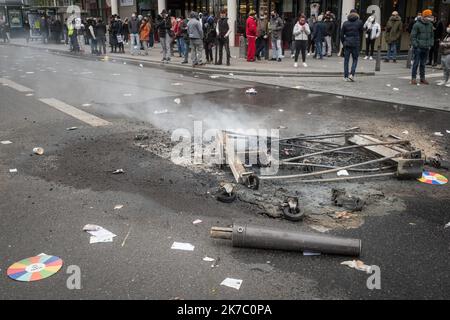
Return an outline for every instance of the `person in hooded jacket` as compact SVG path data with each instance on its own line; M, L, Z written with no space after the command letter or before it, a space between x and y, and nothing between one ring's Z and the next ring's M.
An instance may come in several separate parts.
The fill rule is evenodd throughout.
M172 29L172 22L170 17L167 11L164 8L161 13L161 17L158 23L157 27L161 45L162 47L163 55L162 62L169 62L171 59L171 54L170 49L172 44L172 40L174 36Z
M366 55L364 59L365 60L369 59L373 60L375 45L376 40L380 37L381 33L381 26L376 21L376 17L373 13L367 20L365 24L364 25L364 30L365 34L364 34L366 41Z
M361 42L361 35L363 31L363 23L360 19L355 9L352 9L349 14L341 29L341 33L340 38L343 45L344 51L344 80L353 82L355 76L358 60ZM350 56L352 56L352 63L351 72L349 72L349 68Z
M450 24L449 24L446 29L446 35L445 37L440 43L441 59L442 67L444 74L444 79L436 84L440 86L445 85L445 86L450 88L450 81L449 83L450 77Z
M246 24L246 34L248 43L247 56L247 61L250 62L255 62L256 46L257 26L256 17L255 19L256 12L252 10L251 10L247 19Z
M217 37L216 28L214 18L213 16L209 16L206 21L206 22L204 26L204 30L205 34L204 35L205 39L204 44L205 42L205 51L207 63L212 63L214 59L213 56L213 48L215 45Z
M411 41L414 53L414 62L412 68L412 76L411 85L417 85L417 71L420 67L420 83L426 85L430 84L426 79L426 64L429 53L430 48L434 45L434 34L432 21L433 21L432 11L428 9L423 11L422 16L414 25L411 34Z
M331 12L327 11L324 17L324 22L326 26L325 39L326 48L323 48L324 53L324 55L326 51L327 58L332 56L333 42L333 36L335 33L335 20L334 16Z
M433 27L434 33L434 45L430 48L428 64L426 64L434 67L437 66L438 62L438 56L440 44L440 42L443 38L445 33L444 26L444 25L441 20L437 19L437 17L434 17Z
M95 26L95 34L97 39L98 53L98 54L102 54L106 55L106 26L102 20L100 18Z
M394 11L388 21L386 27L385 40L388 46L387 58L383 61L388 62L392 59L394 63L396 63L398 43L400 39L402 33L403 27L402 21L397 11Z
M306 59L306 51L308 44L308 36L310 35L311 31L309 26L306 22L306 16L301 15L298 20L293 29L293 34L295 41L295 54L294 56L295 60L294 67L297 68L298 66L298 56L301 51L303 66L307 68Z
M281 43L282 31L284 23L280 16L278 15L277 11L273 10L271 13L271 16L268 27L269 33L271 37L272 51L272 59L270 60L281 62L282 54Z
M317 20L317 23L315 23L313 29L312 34L312 38L314 41L316 50L315 53L314 58L316 59L318 56L321 61L323 58L324 53L323 50L323 43L325 39L326 33L326 25L323 21L323 15L320 15Z

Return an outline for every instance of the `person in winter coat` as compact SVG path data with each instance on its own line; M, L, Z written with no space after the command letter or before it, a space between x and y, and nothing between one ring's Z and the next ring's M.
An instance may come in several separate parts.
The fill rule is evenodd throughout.
M430 48L434 45L434 34L432 21L433 21L432 11L428 9L423 11L422 16L416 23L413 27L411 34L411 41L414 53L414 61L412 69L412 76L411 85L417 85L417 71L420 66L420 83L426 85L430 84L426 79L425 74L426 64L429 53Z
M143 46L144 54L147 55L148 55L148 44L150 32L150 26L146 17L141 20L141 24L139 30L139 39L141 39Z
M171 19L167 11L164 8L161 13L161 19L160 19L157 27L161 45L162 47L163 55L162 62L169 62L171 58L170 57L171 55L170 50L174 34L172 30L172 24Z
M440 44L440 42L443 38L445 34L444 25L441 21L434 17L433 27L434 33L434 44L431 48L429 54L429 58L427 66L428 65L433 66L433 67L437 66L438 60L438 56Z
M312 38L312 33L309 37L308 41L308 56L312 55L315 51L315 46L314 42ZM311 31L314 29L314 26L317 21L317 19L315 15L313 14L307 21Z
M349 14L341 29L341 39L344 49L344 80L353 82L355 76L358 60L361 42L360 36L363 30L363 23L360 19L355 9L352 9ZM349 71L350 54L353 60L351 70L351 74Z
M326 25L323 21L323 15L320 15L317 20L313 28L312 34L312 38L315 44L316 51L315 52L314 58L316 59L318 56L322 61L324 55L323 48L323 44L326 34Z
M269 47L268 38L268 25L267 12L264 12L259 18L257 22L257 30L256 51L256 57L259 61L261 58L262 53L264 52L265 57L268 57L268 52L267 52Z
M441 85L439 86L445 85L450 88L450 81L449 83L450 77L450 24L449 24L446 29L446 36L440 43L441 59L442 67L444 74L444 80L441 81L436 84Z
M192 61L193 67L205 64L202 62L203 38L204 37L202 24L199 19L200 19L196 12L192 11L190 17L189 21L187 25L187 30L190 40L190 45L192 49Z
M97 40L97 42L98 54L102 54L102 51L106 56L106 26L103 22L100 18L95 26L95 32Z
M335 20L334 16L331 12L327 12L325 15L324 19L325 27L326 25L325 40L326 48L323 48L324 54L324 56L326 52L327 57L331 57L332 55L332 44L333 40L332 40L335 33Z
M269 29L269 33L271 37L272 47L272 59L270 60L281 62L282 53L281 46L281 35L283 27L283 21L275 10L271 11L271 16L268 28Z
M292 18L288 17L284 19L284 24L282 32L282 57L286 56L285 55L285 46L287 45L291 52L291 58L294 58L293 39L293 33L292 35L293 30L294 22Z
M218 60L217 65L221 65L223 60L223 48L225 47L227 62L227 66L231 65L230 64L230 60L231 56L230 53L229 40L229 36L231 32L228 22L227 14L227 10L222 10L220 14L220 18L216 26L216 31L218 39L219 51L219 56Z
M256 13L255 11L251 10L247 19L246 24L246 33L248 44L247 57L247 61L250 62L254 62L255 60L256 48L257 26L257 22L255 17Z
M181 32L183 39L185 48L184 53L184 60L180 63L184 64L186 64L188 63L188 59L190 47L190 40L187 27L188 23L188 18L184 18L180 26Z
M400 39L402 33L403 27L402 21L397 11L394 11L388 21L386 27L385 40L388 46L387 58L383 61L388 62L392 59L394 63L396 63L398 43Z
M133 56L134 55L139 52L140 42L139 31L140 33L140 23L135 13L133 13L131 18L128 23L129 33L130 31L130 52Z
M295 48L295 54L294 58L295 60L294 67L297 68L298 66L298 56L301 51L303 66L307 68L306 59L306 51L308 44L308 37L311 33L310 27L306 22L306 16L301 15L298 20L293 29L293 33Z
M204 28L205 32L205 51L207 62L208 63L212 63L214 59L213 56L213 47L215 46L217 37L216 28L214 18L213 16L209 16L206 21Z
M381 33L381 26L376 21L376 17L375 15L371 15L367 20L363 27L364 29L364 34L366 41L366 55L364 59L365 60L369 59L373 61L373 57L375 45L376 40L380 37Z
M180 17L176 19L176 23L174 29L178 51L180 57L184 57L185 53L185 45L181 27L183 23L183 19Z

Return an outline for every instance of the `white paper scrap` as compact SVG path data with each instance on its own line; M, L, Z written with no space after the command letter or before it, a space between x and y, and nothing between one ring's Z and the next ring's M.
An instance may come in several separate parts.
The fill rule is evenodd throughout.
M340 176L349 176L349 174L347 170L341 170L337 172L337 175Z
M241 285L243 281L244 280L239 279L227 278L226 279L222 281L220 285L221 285L233 288L239 290Z
M186 243L174 242L171 247L171 249L178 250L190 251L194 251L195 246L189 243Z

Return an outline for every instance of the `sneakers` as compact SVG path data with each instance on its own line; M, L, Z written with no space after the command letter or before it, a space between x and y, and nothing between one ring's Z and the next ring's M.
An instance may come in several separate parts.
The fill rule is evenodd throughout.
M298 63L296 63L298 62L294 63L294 68L298 68Z
M305 68L309 66L305 63L303 63L303 65Z
M369 58L370 57L366 56L365 55L364 60L368 60Z
M393 63L397 63L397 60L395 59L394 58Z
M309 52L308 51L307 56L311 56L311 53Z
M291 54L291 55L292 60L295 56L294 54Z
M276 61L281 62L282 61L281 58L277 58L279 59Z
M343 80L346 82L350 82L349 78L344 78Z
M417 80L416 79L412 79L410 83L412 84L410 85L417 85Z
M425 79L421 79L420 82L421 84L425 85L429 85L429 82Z
M350 75L348 79L349 79L350 82L354 82L355 80L354 81L354 76L352 75Z
M448 82L445 86L449 88L450 88L450 82Z
M442 86L446 84L447 83L443 80L441 80L437 82L437 86Z
M373 57L371 56L370 55L369 60L373 60Z

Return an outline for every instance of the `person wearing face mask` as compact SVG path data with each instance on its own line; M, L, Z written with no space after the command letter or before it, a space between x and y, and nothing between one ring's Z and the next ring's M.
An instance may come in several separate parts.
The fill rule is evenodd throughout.
M306 17L303 15L301 15L298 20L293 29L293 34L295 41L295 53L294 57L295 61L294 66L296 69L298 66L298 56L301 51L303 66L307 68L306 59L306 51L308 44L308 37L311 33L310 27L306 22Z
M450 77L450 24L449 24L446 29L446 35L444 39L440 42L441 60L443 70L444 74L444 79L436 84L440 86L445 85L445 86L450 88L450 81L449 83Z
M373 57L375 45L376 40L380 37L381 33L381 26L376 22L376 18L375 15L371 15L368 19L364 25L365 34L366 42L366 55L364 59L365 60L369 59L373 61Z
M394 63L396 63L397 53L397 49L398 43L402 33L403 26L401 18L396 10L394 11L391 16L386 26L385 40L388 46L388 50L387 55L384 61L388 62L392 59Z
M283 21L279 16L275 10L271 12L271 18L269 23L269 27L268 27L271 38L272 46L272 59L270 60L281 62L282 51L281 48L281 35L283 27Z
M268 40L268 27L267 12L263 12L257 22L257 30L256 51L256 58L261 61L261 55L264 53L265 56L268 57L268 53L267 51L269 47Z
M420 83L426 85L430 84L426 79L425 75L426 71L426 64L429 53L430 48L434 45L434 33L432 21L433 20L432 11L428 9L423 11L422 16L414 25L411 34L411 41L414 53L414 61L412 69L412 76L411 85L417 85L417 71L420 67Z
M130 34L130 52L133 56L134 54L139 53L140 45L140 40L139 35L140 23L134 12L128 24L128 26Z

